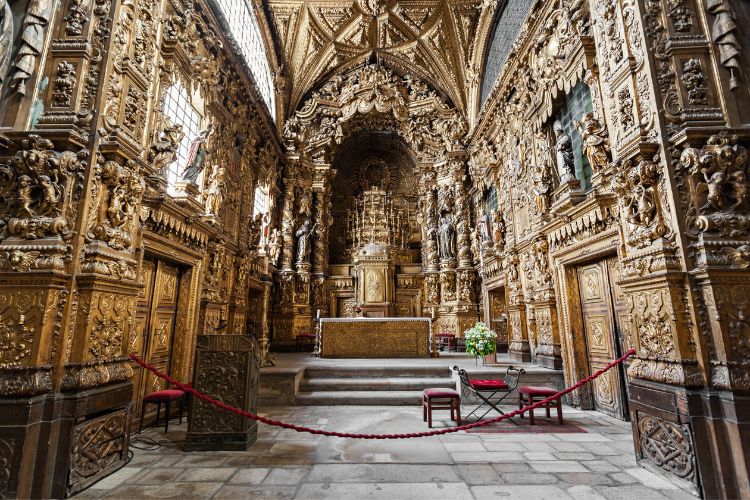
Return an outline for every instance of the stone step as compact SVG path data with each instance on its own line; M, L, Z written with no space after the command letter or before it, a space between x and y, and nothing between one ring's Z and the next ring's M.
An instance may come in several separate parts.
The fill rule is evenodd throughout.
M441 378L450 377L451 371L449 366L391 366L363 365L361 366L309 366L305 368L305 378L311 379L318 378L409 378L420 377Z
M416 377L412 378L406 377L368 378L317 378L303 379L300 384L300 391L308 392L319 391L421 391L426 388L455 388L455 383L450 377Z
M422 405L422 391L314 391L312 392L301 392L296 395L295 404L299 406L323 406L346 405L373 406L399 406Z

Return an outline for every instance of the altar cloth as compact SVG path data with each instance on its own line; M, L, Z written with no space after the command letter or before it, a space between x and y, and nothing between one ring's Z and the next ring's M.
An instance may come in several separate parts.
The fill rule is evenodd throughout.
M332 358L385 358L408 357L430 357L431 320L427 318L415 318L322 318L321 323L321 357Z

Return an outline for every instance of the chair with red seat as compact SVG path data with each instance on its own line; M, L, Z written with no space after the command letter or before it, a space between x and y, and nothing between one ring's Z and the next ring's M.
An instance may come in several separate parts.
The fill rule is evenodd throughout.
M428 427L432 428L432 410L441 409L449 409L451 413L451 420L455 420L459 426L461 425L460 402L460 395L456 390L445 388L429 388L423 390L423 421L428 422Z
M161 406L164 402L166 406L165 433L168 432L168 427L170 416L171 403L178 400L180 405L179 420L179 424L181 424L183 412L184 412L185 392L178 389L164 389L152 393L146 396L143 401L139 429L139 433L142 431L143 421L147 405L150 404L157 404L156 424L158 425Z
M454 365L453 370L457 372L461 381L462 385L467 391L476 395L482 402L466 417L467 419L485 407L489 406L483 414L477 418L480 420L489 413L493 409L503 416L504 413L498 407L500 403L512 393L518 384L520 376L526 373L523 368L519 369L509 365L503 380L493 380L470 379L469 374L464 370Z
M540 401L558 393L557 389L535 386L518 386L519 402L519 410L528 405L533 405L535 396L539 402ZM558 424L563 425L563 417L561 403L561 396L539 407L545 409L547 418L551 418L550 409L554 407L557 411ZM534 409L529 410L529 424L534 426ZM523 412L521 418L525 417Z

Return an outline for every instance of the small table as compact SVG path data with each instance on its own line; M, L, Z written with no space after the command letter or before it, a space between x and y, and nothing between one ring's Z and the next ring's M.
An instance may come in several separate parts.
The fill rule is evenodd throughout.
M457 353L458 349L458 345L457 340L455 334L451 333L439 333L435 335L438 345L440 351L443 351L447 344L448 352L450 352L452 346Z
M304 333L296 335L296 347L298 352L304 351L305 346L314 346L317 338L316 334L310 333Z

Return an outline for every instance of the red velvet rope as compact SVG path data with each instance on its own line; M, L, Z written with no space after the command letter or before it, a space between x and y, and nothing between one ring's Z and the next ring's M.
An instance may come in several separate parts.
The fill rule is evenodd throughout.
M459 426L422 432L398 434L365 434L347 433L308 428L274 420L240 409L233 407L202 393L191 387L183 384L167 375L162 373L154 366L144 362L136 356L131 354L130 356L137 364L151 372L156 376L208 403L221 409L238 415L270 425L301 432L327 436L358 439L406 439L442 435L484 426L507 419L544 405L580 387L603 374L629 357L635 354L635 349L630 349L626 354L610 363L605 367L582 379L576 384L540 401L533 404L493 418Z

